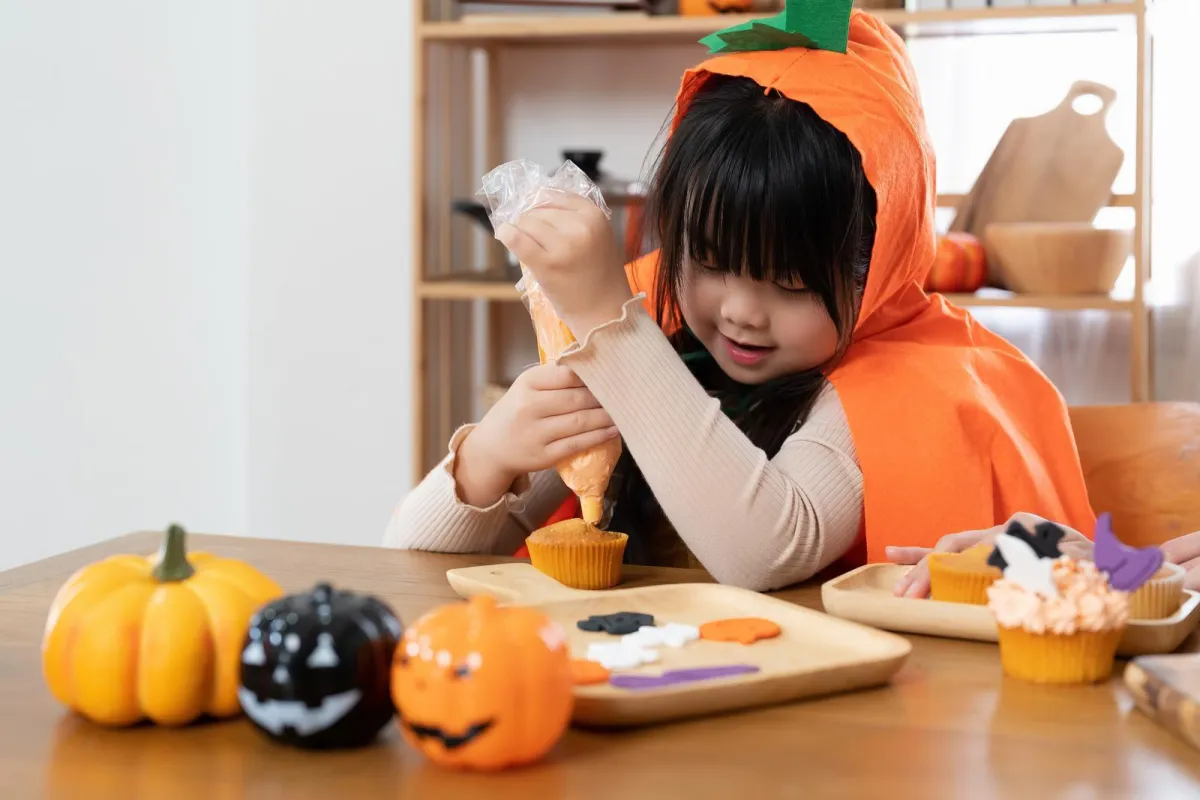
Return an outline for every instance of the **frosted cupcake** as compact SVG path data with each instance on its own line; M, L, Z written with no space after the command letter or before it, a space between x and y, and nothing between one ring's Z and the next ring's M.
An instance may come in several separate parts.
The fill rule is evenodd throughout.
M1128 622L1128 594L1114 589L1093 563L1061 556L1056 559L1036 559L1046 566L1029 568L1044 571L1045 578L1054 588L1053 594L1034 584L1041 583L1041 578L1032 581L1010 577L1011 568L987 590L989 607L997 621L1002 664L1005 674L1034 683L1066 684L1087 683L1105 680L1110 677L1117 647Z
M626 534L606 531L577 518L565 520L535 531L525 539L533 567L563 584L576 589L593 590L610 588L620 581L622 560L628 538Z

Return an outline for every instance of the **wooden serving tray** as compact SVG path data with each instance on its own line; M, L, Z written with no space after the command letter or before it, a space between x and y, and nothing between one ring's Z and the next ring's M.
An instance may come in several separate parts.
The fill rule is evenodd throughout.
M605 684L576 686L573 721L582 726L631 727L774 704L886 684L904 663L912 648L906 639L745 589L708 583L621 586L604 591L580 591L566 587L523 562L496 565L448 570L447 579L458 595L492 594L500 601L538 608L563 626L573 656L583 658L590 642L618 642L618 636L579 630L577 622L590 616L626 611L653 614L657 626L672 622L694 625L732 617L760 617L774 621L782 629L779 636L749 644L695 640L680 648L658 647L660 660L620 674L657 674L664 670L742 664L758 665L760 672L645 690L627 690Z
M892 564L868 564L831 580L822 585L822 600L825 611L829 614L887 630L954 638L995 642L998 637L994 618L985 606L921 599L897 597L892 594L892 586L912 567ZM1118 655L1133 656L1174 652L1196 627L1200 617L1200 594L1186 589L1184 602L1175 614L1162 620L1131 620L1118 647Z
M1196 748L1200 750L1200 653L1141 657L1135 658L1125 667L1124 680L1140 711Z

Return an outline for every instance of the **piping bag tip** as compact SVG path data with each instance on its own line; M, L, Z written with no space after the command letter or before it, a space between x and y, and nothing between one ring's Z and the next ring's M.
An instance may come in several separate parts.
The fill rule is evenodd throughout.
M580 497L581 516L584 521L600 529L606 529L611 521L613 508L611 502L606 502L604 497Z

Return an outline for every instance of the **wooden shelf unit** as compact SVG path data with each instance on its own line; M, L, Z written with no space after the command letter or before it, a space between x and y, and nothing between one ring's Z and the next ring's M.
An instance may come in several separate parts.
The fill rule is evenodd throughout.
M565 43L597 47L625 44L686 43L755 15L723 15L716 17L645 16L636 14L518 17L508 20L453 20L454 0L415 0L414 201L414 297L413 348L414 392L414 480L419 480L444 453L444 445L455 427L470 418L476 396L496 391L499 376L487 374L482 386L470 386L462 366L477 355L461 333L480 323L465 307L483 307L489 350L497 337L492 305L520 302L514 279L494 242L488 242L485 272L454 267L479 259L458 256L464 241L482 233L451 210L450 199L471 194L480 175L503 161L504 114L497 76L499 49ZM1150 275L1150 154L1152 37L1146 20L1155 0L1111 1L1099 4L915 11L893 10L871 11L906 37L954 36L1120 30L1136 36L1136 79L1135 192L1113 196L1108 206L1133 209L1133 297L1024 295L986 289L974 295L948 294L948 300L963 307L1003 307L1065 311L1094 310L1131 314L1131 401L1152 400L1152 342L1146 290ZM450 103L450 96L483 97L484 119L473 118L480 103ZM939 194L939 207L955 207L963 195ZM470 86L470 93L446 91L457 75ZM460 158L462 152L481 153L483 162ZM482 142L472 132L482 128ZM697 61L704 57L698 44ZM494 351L486 359L494 365Z
M426 41L528 45L543 42L561 42L609 44L625 40L683 42L700 38L724 27L764 16L753 14L734 14L702 17L654 16L623 12L608 15L544 16L513 15L512 20L460 21L427 21L419 25L418 32ZM1129 16L1139 13L1142 2L1110 2L1096 4L912 11L896 10L874 10L870 12L907 36L1050 32L1071 32L1107 29L1127 23Z

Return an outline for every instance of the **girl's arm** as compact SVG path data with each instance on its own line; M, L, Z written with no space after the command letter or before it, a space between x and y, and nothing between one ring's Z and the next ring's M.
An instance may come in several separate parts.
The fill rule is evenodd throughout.
M716 580L761 591L778 588L809 578L844 554L856 539L862 519L863 480L842 406L831 386L824 391L805 424L795 431L772 460L745 436L698 383L643 307L640 296L625 303L621 317L598 327L558 359L580 377L611 416L669 520L688 547Z
M395 508L384 535L384 547L454 553L487 553L510 556L521 546L525 537L561 504L569 492L554 470L545 470L518 480L507 494L487 508L480 508L467 504L461 499L455 477L455 461L460 445L475 426L463 426L451 438L449 454Z

